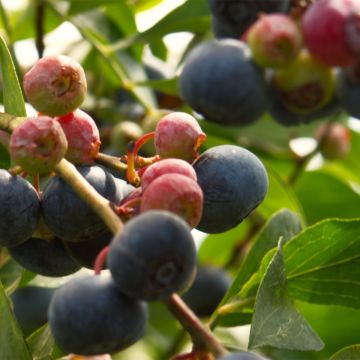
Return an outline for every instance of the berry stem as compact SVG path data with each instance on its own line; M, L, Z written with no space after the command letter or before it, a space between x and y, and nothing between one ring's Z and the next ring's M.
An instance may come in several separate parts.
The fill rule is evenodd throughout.
M105 166L113 169L120 172L126 171L127 167L127 165L122 162L121 161L118 157L112 156L102 153L98 153L98 154L95 159L96 162Z
M122 222L113 210L110 202L99 194L81 175L76 169L74 165L69 162L65 159L63 159L56 165L55 170L73 189L81 198L85 202L94 210L114 234L116 234L122 230L123 226Z
M40 194L40 178L39 174L35 174L34 176L33 174L33 183L34 187L38 194Z
M218 357L223 356L227 354L226 350L211 332L188 307L180 297L176 294L172 294L164 301L166 305L170 311L178 320L191 336L193 342L196 347L208 350L215 356Z
M102 270L108 254L110 249L109 246L105 246L98 254L95 260L94 265L94 271L96 275L100 275L101 271Z
M137 173L135 166L135 156L136 158L135 149L136 145L135 142L131 141L128 145L127 158L127 171L126 173L128 182L133 185L137 187L139 186L141 181L139 176Z

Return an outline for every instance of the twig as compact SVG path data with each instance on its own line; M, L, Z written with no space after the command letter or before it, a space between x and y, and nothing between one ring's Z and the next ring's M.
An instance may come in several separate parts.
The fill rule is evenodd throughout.
M201 348L208 350L216 357L224 356L227 352L225 348L221 344L212 333L199 319L188 307L180 297L176 294L172 294L164 301L166 305L173 315L178 319L182 326L186 329L190 336L195 346Z

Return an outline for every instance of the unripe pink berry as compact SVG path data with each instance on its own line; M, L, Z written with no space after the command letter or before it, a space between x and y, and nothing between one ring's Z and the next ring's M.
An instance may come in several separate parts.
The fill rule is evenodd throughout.
M96 157L98 155L101 143L100 138L99 131L95 122L90 115L79 109L67 115L55 118L60 124L66 136L68 143L68 149L65 157L71 162L77 165L89 165L93 164Z
M345 126L340 123L325 123L318 127L315 133L315 137L320 141L320 151L324 158L330 160L334 160L343 159L349 152L351 148L351 133L349 129Z
M300 51L302 44L302 36L299 27L292 18L283 14L266 14L268 15L263 15L251 26L247 34L247 41L252 51L252 57L257 64L263 67L280 68L288 65L295 60Z
M173 173L162 175L152 181L145 190L142 196L140 210L142 212L154 209L168 210L183 218L192 228L196 227L200 221L202 215L203 201L203 193L196 181L184 175Z
M158 155L162 158L177 158L192 162L198 155L197 151L202 142L206 139L206 135L202 130L194 117L186 113L180 112L173 112L161 118L156 127L155 132L154 144Z
M282 103L287 109L296 114L309 114L320 109L330 102L334 95L335 89L335 74L333 70L314 59L307 51L303 51L292 64L285 68L274 71L272 81L273 84L280 94Z
M49 117L45 116L40 116L36 118L30 118L15 128L10 139L10 151L11 157L14 163L21 166L23 170L31 174L42 173L46 173L52 171L58 162L64 157L67 150L67 142L66 137L60 125L56 121Z
M157 162L149 166L145 171L141 178L141 187L144 192L151 182L160 176L170 173L174 173L181 174L190 178L195 181L197 181L196 173L193 167L187 162L181 159L169 158Z
M355 62L356 58L355 54L349 45L347 37L347 23L351 13L359 6L358 0L318 0L308 8L302 18L302 27L305 44L313 56L327 66L348 66Z
M75 110L81 105L85 98L87 89L87 84L84 70L80 64L74 60L66 56L60 55L51 55L40 59L24 76L23 84L26 97L32 106L38 111L43 114L53 116L58 116L65 115Z

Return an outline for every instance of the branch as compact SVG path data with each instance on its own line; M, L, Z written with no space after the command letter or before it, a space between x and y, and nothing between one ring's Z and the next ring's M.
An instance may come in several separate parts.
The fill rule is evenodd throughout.
M171 294L164 302L170 311L178 320L181 324L187 331L190 335L195 346L204 349L208 350L213 353L216 357L223 356L227 354L226 350L211 332L188 307L180 297L176 294Z

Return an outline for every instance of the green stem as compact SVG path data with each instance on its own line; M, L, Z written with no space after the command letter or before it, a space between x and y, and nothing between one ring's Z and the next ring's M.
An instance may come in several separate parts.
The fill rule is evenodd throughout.
M214 356L218 357L223 356L227 354L226 350L216 338L207 326L204 325L199 319L188 307L180 297L176 294L172 294L164 301L166 305L172 314L178 319L181 324L187 331L191 337L193 342L196 347L210 351Z
M117 171L122 172L126 171L127 167L127 165L121 161L118 157L113 156L102 153L99 153L96 158L95 160L96 162L105 166L109 168L111 168Z

